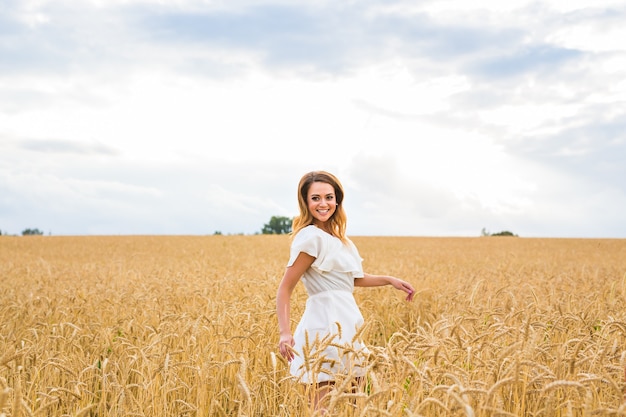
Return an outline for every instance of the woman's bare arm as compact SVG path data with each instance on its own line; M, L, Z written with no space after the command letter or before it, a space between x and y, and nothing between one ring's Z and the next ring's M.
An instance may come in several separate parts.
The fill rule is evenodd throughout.
M301 252L291 266L286 268L285 272L277 290L276 303L280 340L279 341L279 350L282 356L291 361L293 358L293 353L290 348L294 346L295 342L291 333L290 310L290 301L291 295L295 287L304 273L312 264L315 258L303 252Z

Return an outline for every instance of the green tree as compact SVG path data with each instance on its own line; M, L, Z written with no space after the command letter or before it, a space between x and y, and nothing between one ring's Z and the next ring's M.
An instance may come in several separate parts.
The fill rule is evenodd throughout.
M517 235L509 231L505 231L507 230L491 234L491 236L512 236L517 237Z
M481 231L481 236L509 236L518 237L518 235L513 233L513 232L506 230L496 233L491 233L485 228L484 227Z
M261 230L262 234L287 234L291 232L292 223L292 219L288 217L280 216L272 216L269 222L265 224Z
M41 231L37 228L33 229L28 228L24 230L23 229L22 234L23 236L36 235L43 235L43 232Z

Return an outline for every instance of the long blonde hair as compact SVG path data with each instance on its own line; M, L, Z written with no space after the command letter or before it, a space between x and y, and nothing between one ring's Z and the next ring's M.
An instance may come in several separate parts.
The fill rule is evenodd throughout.
M329 233L345 242L346 240L346 231L347 217L343 208L344 190L339 180L332 174L325 171L313 171L304 175L301 179L298 186L298 200L300 215L293 218L291 235L294 236L302 229L313 223L313 216L309 209L307 199L309 189L312 183L317 182L327 183L333 187L337 205L336 210L328 221L330 225L329 229Z

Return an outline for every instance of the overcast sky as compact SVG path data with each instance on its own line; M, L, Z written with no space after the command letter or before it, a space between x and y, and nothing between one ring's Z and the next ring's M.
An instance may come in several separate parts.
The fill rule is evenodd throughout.
M509 230L523 237L626 237L626 4L621 0L482 1L322 0L2 0L0 7L0 231L17 235L27 228L37 228L51 235L256 233L273 216L296 216L297 182L306 171L324 169L336 173L345 185L349 235L478 236L483 228L491 232Z

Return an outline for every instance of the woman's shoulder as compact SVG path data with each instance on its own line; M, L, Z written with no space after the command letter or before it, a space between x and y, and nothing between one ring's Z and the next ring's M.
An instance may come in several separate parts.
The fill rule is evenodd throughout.
M294 240L307 240L314 237L318 236L322 236L323 231L314 225L308 225L297 232L294 237Z
M325 248L328 246L324 237L321 233L320 229L313 225L305 227L297 232L294 236L291 243L291 249L292 257L299 252L304 252L316 258L322 256L325 252Z

